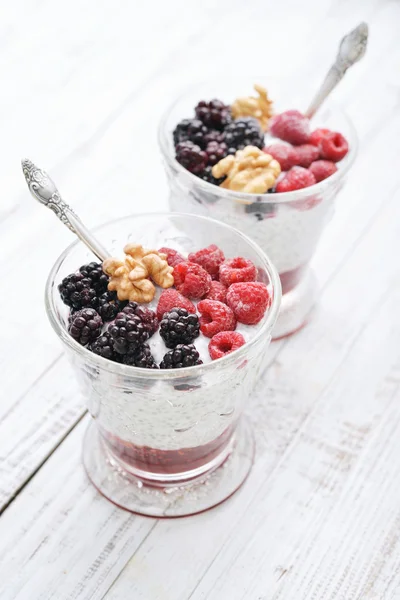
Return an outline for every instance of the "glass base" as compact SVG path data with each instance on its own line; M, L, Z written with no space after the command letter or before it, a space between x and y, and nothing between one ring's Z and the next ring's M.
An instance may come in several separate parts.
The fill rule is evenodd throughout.
M317 284L315 276L311 268L305 275L299 284L287 293L283 294L280 310L276 324L272 332L272 340L278 340L293 334L302 328L306 323L309 314L315 301L317 293Z
M86 432L83 447L83 463L89 478L100 493L116 505L134 513L147 516L168 518L186 516L205 511L221 503L237 491L249 474L254 458L254 440L251 427L248 421L242 417L239 423L234 436L229 456L215 467L208 472L187 482L174 485L157 483L157 487L153 486L133 475L116 462L107 449L97 429L96 423L92 420Z

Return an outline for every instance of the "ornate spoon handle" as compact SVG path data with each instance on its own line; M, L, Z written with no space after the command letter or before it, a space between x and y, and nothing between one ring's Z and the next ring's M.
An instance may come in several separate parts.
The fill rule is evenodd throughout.
M308 118L314 117L313 116L327 97L344 76L348 68L360 60L365 55L368 38L368 26L364 21L361 24L345 36L341 41L335 62L329 70L320 88L305 113Z
M61 222L80 238L83 243L103 262L110 254L86 227L72 209L63 200L54 183L47 173L36 166L28 159L22 159L22 169L30 191L34 198L54 212Z

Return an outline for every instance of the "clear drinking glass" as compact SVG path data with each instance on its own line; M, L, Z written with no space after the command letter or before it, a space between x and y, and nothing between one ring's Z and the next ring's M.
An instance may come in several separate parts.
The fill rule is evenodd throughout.
M80 241L75 242L59 257L49 276L46 291L46 307L50 322L63 344L81 384L92 420L85 438L83 460L87 473L94 484L109 500L131 511L154 516L180 516L205 510L229 497L241 484L248 474L253 458L253 439L248 423L240 416L251 394L264 358L279 309L281 294L279 276L270 261L259 247L241 233L219 222L196 216L170 213L132 216L108 223L98 228L95 233L112 255L119 255L127 241L134 241L150 248L179 246L189 252L217 242L227 257L241 255L252 260L258 268L260 280L268 285L272 302L265 318L246 345L224 358L198 366L172 370L154 370L131 367L109 361L92 353L77 343L67 332L68 310L61 300L57 287L63 278L83 264L93 260L92 254Z
M255 81L265 86L274 102L275 112L306 106L310 99L310 91L302 83L273 81L265 78L256 77L250 80L240 78L213 80L192 88L179 98L166 112L159 126L159 142L170 186L170 207L172 211L193 213L217 219L240 230L260 245L277 269L281 280L283 297L279 317L273 332L274 339L286 336L298 330L304 323L315 300L316 291L315 280L309 265L324 227L333 212L334 200L355 157L357 149L357 136L351 123L343 111L331 104L325 104L312 120L312 128L325 127L342 133L349 141L349 152L338 165L338 172L314 186L292 192L256 195L227 190L204 181L189 172L176 161L172 133L178 122L184 118L193 117L195 104L200 100L210 100L215 97L229 104L240 95L252 94L252 85Z

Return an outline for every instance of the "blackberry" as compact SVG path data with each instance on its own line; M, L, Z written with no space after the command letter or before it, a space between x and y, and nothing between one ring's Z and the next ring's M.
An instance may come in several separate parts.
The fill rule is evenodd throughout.
M164 314L160 324L160 334L164 341L167 348L174 348L179 344L191 344L199 335L199 319L197 315L189 313L186 309L177 307Z
M160 369L174 369L204 364L199 357L199 354L194 345L187 345L179 344L175 349L171 350L165 354L160 364Z
M202 148L207 144L205 139L208 132L207 127L203 124L201 120L197 119L184 119L177 125L173 133L174 144L176 145L181 142L190 141L198 145Z
M105 358L110 360L120 362L120 356L115 351L112 338L109 332L104 332L93 342L89 345L88 349L94 353Z
M97 293L99 295L105 292L107 289L109 278L104 272L100 263L94 262L90 263L79 268L79 272L90 282L90 287L94 289Z
M131 354L124 355L122 360L124 364L142 368L157 369L159 368L154 359L151 353L149 345L146 343L141 346L138 349L135 353Z
M113 320L119 312L121 312L128 302L118 300L117 293L114 291L106 291L101 295L99 299L99 303L98 312L102 318L103 322L108 322Z
M71 274L64 278L58 287L62 301L74 310L79 310L85 307L88 307L96 309L98 306L98 297L96 291L90 287L91 282L82 273L78 272L79 273Z
M133 314L141 318L141 320L145 329L148 333L150 338L158 329L158 319L154 311L146 307L138 305L136 302L129 302L122 311L123 313L128 314Z
M212 174L212 168L211 166L207 166L204 170L203 172L198 175L201 179L207 182L218 186L221 185L226 178L225 176L220 178L215 178Z
M82 345L85 345L95 340L100 335L103 322L99 314L93 308L84 308L74 313L71 317L68 329L69 333L76 341Z
M145 328L140 318L133 314L128 314L121 312L117 314L115 321L109 326L108 331L113 339L115 351L123 355L128 354L133 355L138 348L149 338L148 332Z
M192 173L196 174L201 172L207 164L208 156L199 146L190 141L186 141L177 144L176 149L176 158L179 163Z
M231 122L232 118L230 108L221 101L217 99L214 99L209 102L200 101L195 108L195 113L198 119L200 119L207 127L219 130L222 130Z
M208 156L208 165L214 165L222 159L229 154L236 154L236 148L230 148L223 142L212 141L207 144L206 148L206 152Z
M206 145L210 142L218 142L220 143L224 141L224 136L223 132L216 130L209 130L207 134L204 136L204 140Z
M224 132L224 141L229 147L233 147L237 149L242 149L247 146L251 145L262 149L264 145L264 134L257 119L250 117L244 117L237 119L227 126Z

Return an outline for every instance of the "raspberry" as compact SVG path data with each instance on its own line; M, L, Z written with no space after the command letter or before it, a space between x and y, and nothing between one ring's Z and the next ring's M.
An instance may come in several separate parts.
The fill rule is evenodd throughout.
M199 319L197 314L189 314L187 310L180 308L173 308L172 310L164 314L160 324L160 334L167 348L173 348L180 344L191 344L199 335Z
M210 274L198 264L189 262L181 262L174 269L173 275L176 289L183 295L189 298L198 299L206 295L210 288L212 280Z
M189 254L188 260L193 263L197 263L210 274L213 279L218 279L219 268L225 259L224 253L214 243L206 248L200 250L195 253Z
M232 331L224 331L215 335L211 340L208 347L209 351L210 357L214 360L221 358L226 355L236 350L245 344L245 340L242 334Z
M321 139L320 146L320 151L322 159L330 160L334 162L337 162L344 158L348 151L348 145L347 141L342 134L335 132L331 132L325 136Z
M196 308L189 299L185 297L176 290L174 289L167 289L162 292L159 299L156 311L158 319L162 319L164 314L169 311L173 308L178 307L186 309L190 313L196 313Z
M278 193L284 192L288 192L308 187L315 184L316 180L312 172L304 168L299 166L295 166L279 181L275 188Z
M166 254L167 256L166 260L167 260L169 266L175 267L175 265L181 262L185 262L185 258L177 251L171 248L165 247L163 247L158 250L158 252Z
M216 334L223 331L233 331L236 327L236 320L233 311L226 305L220 302L213 300L203 300L198 303L197 307L201 315L200 318L200 330L205 336L211 338Z
M257 324L262 318L266 310L270 305L271 301L267 287L263 283L257 282L246 282L244 283L235 283L228 288L227 297L227 304L233 311L238 321L245 324L252 325Z
M193 174L197 174L203 171L207 164L208 156L198 145L194 144L190 141L186 141L176 144L176 160L184 167Z
M303 144L295 148L295 164L306 168L310 166L312 162L318 160L319 156L319 149L315 146L311 144Z
M276 143L271 145L264 148L263 149L264 152L271 155L275 159L279 162L282 171L287 171L296 164L296 155L295 150L292 145L280 143Z
M275 116L270 120L269 129L272 135L295 145L299 145L308 143L310 135L310 131L309 120L297 110L289 110L287 111Z
M226 299L227 287L218 281L212 281L210 289L205 298L206 299L215 300L226 304Z
M323 160L317 160L311 164L309 169L313 174L317 182L319 182L327 178L338 170L334 162Z
M319 146L322 139L323 137L332 132L328 129L324 128L320 128L312 132L309 141L309 143L315 145L315 146Z
M255 281L257 274L257 269L253 263L249 260L241 257L237 257L226 261L220 266L219 275L220 282L224 285L228 287L233 283Z

